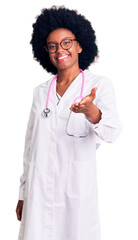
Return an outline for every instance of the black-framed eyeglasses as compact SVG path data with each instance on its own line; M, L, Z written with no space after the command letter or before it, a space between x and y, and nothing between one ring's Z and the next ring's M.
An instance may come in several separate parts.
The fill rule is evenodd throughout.
M60 43L50 42L43 48L45 48L47 52L51 53L55 53L57 51L58 47L59 43L61 47L65 50L67 50L71 48L73 44L73 41L78 41L75 39L63 39Z

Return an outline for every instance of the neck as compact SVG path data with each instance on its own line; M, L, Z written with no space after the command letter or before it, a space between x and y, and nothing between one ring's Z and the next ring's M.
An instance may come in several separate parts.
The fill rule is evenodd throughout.
M75 72L73 68L73 70L67 69L69 70L62 70L58 71L58 75L57 82L60 84L64 84L62 85L66 84L65 85L70 83L80 74L80 70L78 67L76 70L75 68Z

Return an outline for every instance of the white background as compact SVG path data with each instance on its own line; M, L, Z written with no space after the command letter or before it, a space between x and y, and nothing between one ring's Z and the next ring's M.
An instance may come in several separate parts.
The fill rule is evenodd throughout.
M79 13L85 15L92 23L92 25L96 32L100 55L99 61L90 67L90 71L111 78L115 89L116 95L118 112L123 126L123 131L115 143L109 144L103 142L101 147L97 150L97 173L98 183L99 205L101 224L101 240L138 240L138 190L138 144L137 140L138 132L138 113L137 115L138 94L137 86L138 76L137 70L138 46L137 21L138 23L136 2L124 0L97 0L73 1L75 0L63 1L42 0L36 1L16 1L12 1L5 1L0 7L0 64L1 68L0 72L1 76L0 89L0 111L1 115L0 132L1 149L0 154L1 165L0 178L0 224L1 228L0 233L0 239L9 240L18 238L18 234L20 222L17 220L15 211L18 199L19 179L22 173L23 168L22 161L24 146L25 135L32 99L33 88L49 79L51 75L45 72L42 68L33 58L30 42L32 30L32 24L35 20L36 15L40 14L42 8L49 7L53 5L64 5L71 9L77 9Z

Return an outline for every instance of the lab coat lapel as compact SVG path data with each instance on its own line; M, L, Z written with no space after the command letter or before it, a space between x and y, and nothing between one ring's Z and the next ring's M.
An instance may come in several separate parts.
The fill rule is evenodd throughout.
M50 92L49 98L49 102L48 106L51 110L53 112L54 111L55 113L57 106L56 91L56 80L55 80ZM52 80L56 77L54 76L51 80L48 86L47 96L48 98L48 93Z
M58 110L58 111L62 110L65 106L66 104L66 107L70 107L76 97L80 95L82 84L82 73L80 73L73 81L67 89L61 98L59 104L57 105L56 87L56 81L54 82L53 91L52 89L53 95L53 97L51 93L51 95L53 99L53 101L51 98L51 100Z

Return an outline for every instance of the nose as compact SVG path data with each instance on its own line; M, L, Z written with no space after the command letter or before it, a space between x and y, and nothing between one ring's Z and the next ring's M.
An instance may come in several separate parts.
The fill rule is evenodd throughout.
M57 48L57 52L63 51L64 50L61 45L62 44L58 43Z

